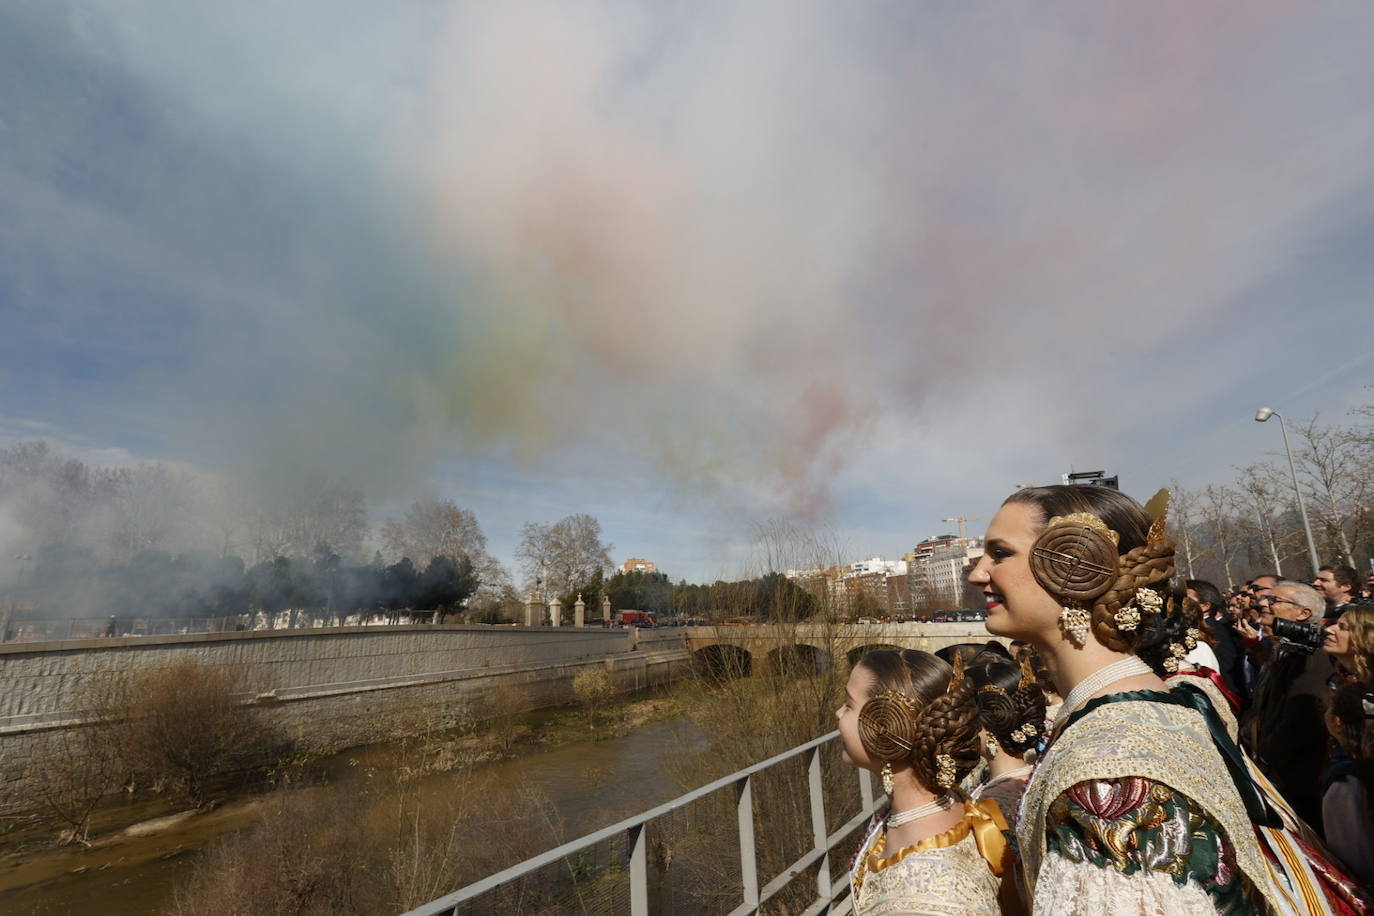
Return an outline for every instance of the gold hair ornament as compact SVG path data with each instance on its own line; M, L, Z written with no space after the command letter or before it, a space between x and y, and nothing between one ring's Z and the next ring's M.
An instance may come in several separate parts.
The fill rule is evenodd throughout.
M1152 520L1148 531L1146 540L1148 544L1152 544L1164 538L1171 495L1167 488L1161 488L1146 504L1144 509L1148 517Z
M1141 621L1142 612L1154 615L1160 614L1164 606L1164 599L1156 590L1145 587L1141 587L1136 589L1130 601L1117 611L1113 618L1118 630L1127 632L1135 630Z
M954 784L957 771L956 763L952 756L943 753L936 755L935 760L937 768L936 779L937 785L941 788L951 788Z
M961 654L956 653L952 667L951 677L946 690L947 693L954 691L962 684L965 675L963 658Z

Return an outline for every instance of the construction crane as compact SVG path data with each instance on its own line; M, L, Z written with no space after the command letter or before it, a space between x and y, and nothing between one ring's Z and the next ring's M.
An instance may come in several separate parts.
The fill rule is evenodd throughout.
M969 521L983 521L990 520L991 517L967 517L960 516L956 517L943 518L941 522L957 522L959 526L959 536L961 541L966 540L966 523Z

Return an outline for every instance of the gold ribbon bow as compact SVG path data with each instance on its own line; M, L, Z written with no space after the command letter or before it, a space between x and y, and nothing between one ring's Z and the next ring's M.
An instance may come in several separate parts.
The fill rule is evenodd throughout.
M984 799L970 806L968 821L980 854L988 863L994 875L1001 876L1009 862L1007 841L1004 832L1010 828L994 799Z

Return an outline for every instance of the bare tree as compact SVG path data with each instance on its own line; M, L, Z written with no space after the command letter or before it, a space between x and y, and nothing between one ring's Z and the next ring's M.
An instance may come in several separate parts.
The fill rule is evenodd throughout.
M1265 553L1272 562L1272 570L1282 576L1282 559L1287 553L1280 550L1280 537L1276 534L1275 516L1285 484L1279 471L1270 464L1254 464L1239 470L1238 486L1243 499L1251 510L1257 526L1257 536Z
M1187 578L1192 579L1197 578L1195 571L1194 518L1196 495L1186 490L1176 480L1171 482L1170 520L1169 527L1174 536L1174 539L1181 549Z
M298 482L280 482L263 490L246 514L257 563L278 556L307 556L323 543L341 556L359 557L367 531L367 526L361 491L313 472Z
M1349 518L1356 504L1360 489L1357 471L1360 448L1359 437L1342 428L1320 425L1315 414L1312 419L1297 426L1297 447L1295 457L1303 479L1313 497L1313 510L1321 519L1327 542L1347 564L1354 565L1355 561L1347 530Z
M1231 511L1234 495L1224 487L1208 485L1203 491L1199 506L1205 524L1214 540L1219 558L1228 588L1234 585L1232 562L1235 541Z
M613 566L609 555L613 545L601 541L602 533L599 521L589 514L574 514L566 517L551 525L529 522L523 525L517 555L528 587L540 581L546 595L553 596L565 594L591 579L596 571L607 572Z
M102 552L110 563L126 563L142 551L168 547L186 549L195 538L187 524L193 513L191 481L184 475L176 473L159 463L145 463L132 467L109 469L97 476L97 487L108 507L108 549Z

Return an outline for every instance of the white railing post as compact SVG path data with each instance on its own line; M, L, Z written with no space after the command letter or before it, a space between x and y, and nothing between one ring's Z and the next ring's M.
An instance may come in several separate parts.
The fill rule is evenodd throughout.
M630 828L628 833L630 876L630 907L632 916L649 916L647 885L647 858L646 854L647 836L647 823L640 823Z
M758 882L752 799L752 776L746 776L737 783L737 800L739 847L744 906L756 908L759 904L759 886Z
M810 749L807 755L808 778L813 839L813 848L820 856L817 865L817 892L820 899L829 899L831 895L831 881L828 848L828 841L824 802L820 745Z

